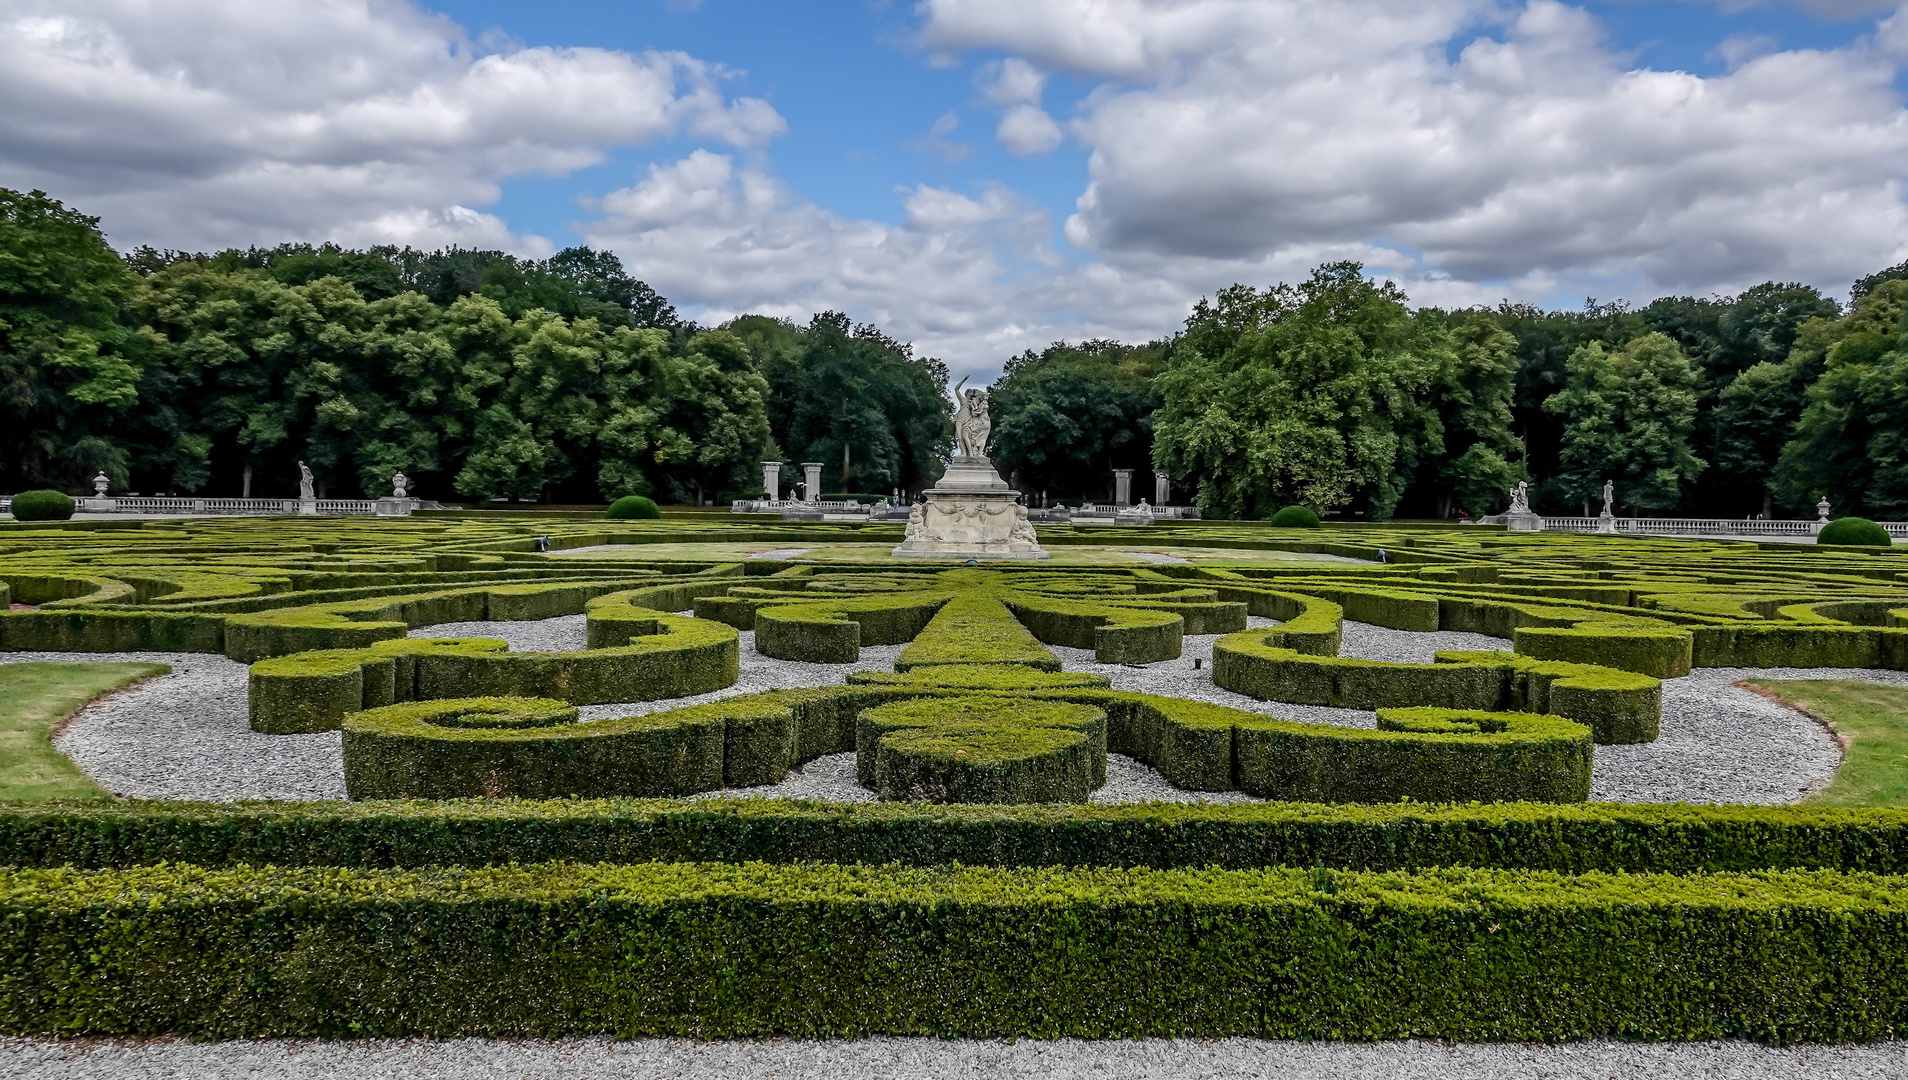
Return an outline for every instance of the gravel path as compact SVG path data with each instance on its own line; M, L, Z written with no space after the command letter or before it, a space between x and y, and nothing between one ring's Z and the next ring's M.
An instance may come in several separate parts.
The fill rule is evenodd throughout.
M217 655L171 653L7 653L0 661L130 660L173 664L175 671L87 708L54 743L107 789L128 797L202 799L333 799L344 797L338 733L273 737L254 733L246 723L246 667ZM1597 748L1592 800L1777 804L1795 801L1827 784L1842 756L1832 737L1810 718L1731 685L1737 679L1855 678L1908 686L1908 673L1859 669L1700 669L1691 676L1666 682L1662 736L1651 744ZM1370 712L1257 701L1212 685L1210 662L1213 635L1187 636L1181 659L1137 667L1097 664L1090 650L1052 647L1068 670L1105 674L1116 688L1206 701L1300 721L1371 727L1376 721ZM647 713L766 689L836 684L851 670L890 670L901 646L867 647L855 664L829 665L773 660L754 652L752 632L741 634L741 675L735 686L708 694L666 701L583 706L584 721ZM1412 633L1347 621L1342 655L1378 660L1428 663L1439 649L1508 649L1505 640L1456 632ZM500 637L518 651L577 649L585 643L583 615L528 622L440 624L411 631L414 637L459 636ZM852 753L812 761L778 785L707 793L704 797L792 797L861 801L873 796L854 782ZM1172 788L1151 768L1120 755L1108 755L1108 783L1093 795L1094 802L1250 800L1240 793L1191 793ZM1252 627L1275 625L1270 619L1253 618Z
M851 1041L515 1040L272 1041L211 1043L0 1040L0 1072L17 1080L155 1080L188 1076L197 1080L406 1080L422 1076L460 1080L875 1080L1005 1080L1037 1077L1046 1080L1212 1080L1259 1077L1289 1080L1526 1080L1609 1080L1613 1078L1644 1080L1883 1080L1908 1076L1908 1042L1836 1046L1773 1047L1743 1042L1693 1043L1585 1042L1551 1046L1515 1043L1452 1043L1418 1040L1372 1043L1223 1040L1017 1041L875 1038Z

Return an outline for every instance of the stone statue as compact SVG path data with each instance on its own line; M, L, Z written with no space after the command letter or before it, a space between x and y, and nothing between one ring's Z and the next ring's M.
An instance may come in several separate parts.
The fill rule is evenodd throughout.
M304 462L300 461L298 464L300 472L299 501L314 501L316 497L314 492L312 472Z
M110 481L106 473L102 469L92 481L95 491L97 497L104 497L110 485Z
M1015 505L1014 510L1014 522L1010 536L1010 541L1014 541L1037 545L1037 538L1029 517L1026 505Z
M954 419L958 457L985 459L987 442L991 429L988 391L980 389L962 390L965 382L964 376L955 388L960 400Z
M392 478L393 486L393 498L406 498L408 478L399 470Z
M1602 492L1603 505L1602 510L1602 516L1608 517L1613 515L1613 508L1614 490L1612 481L1606 480L1603 485Z
M1511 505L1506 513L1516 515L1527 515L1531 513L1528 501L1528 481L1520 481L1511 492Z
M912 541L924 541L928 539L925 517L926 513L926 504L922 502L916 502L911 509L905 531L905 540Z

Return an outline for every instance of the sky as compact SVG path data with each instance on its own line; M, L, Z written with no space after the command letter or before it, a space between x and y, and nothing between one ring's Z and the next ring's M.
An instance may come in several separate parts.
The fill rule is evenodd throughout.
M1399 284L1417 305L1540 304L1734 293L1764 280L1804 281L1841 297L1856 277L1908 259L1907 13L1864 0L877 0L0 0L0 186L40 189L100 219L111 244L197 250L297 241L491 247L538 257L577 243L603 248L705 326L751 311L804 321L816 310L842 310L984 382L1012 355L1062 339L1147 340L1174 332L1198 299L1237 281L1263 287L1345 258Z

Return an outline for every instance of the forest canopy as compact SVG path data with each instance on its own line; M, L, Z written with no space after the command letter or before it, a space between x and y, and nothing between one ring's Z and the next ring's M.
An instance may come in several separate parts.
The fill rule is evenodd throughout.
M609 252L574 246L542 260L483 250L295 245L204 253L111 249L93 219L40 193L0 190L0 420L18 433L0 459L0 485L82 491L99 471L119 490L265 496L288 495L304 459L328 496L380 494L401 469L425 498L599 502L636 493L679 504L759 495L761 460L821 461L828 491L913 493L938 478L951 441L948 367L874 326L822 311L804 323L751 314L711 328L689 322ZM1296 283L1231 286L1197 302L1180 331L1152 342L1063 341L1007 359L992 391L992 458L1012 483L1038 500L1108 499L1115 469L1135 470L1135 494L1150 494L1156 470L1209 516L1258 517L1291 503L1368 519L1493 513L1522 480L1542 513L1593 513L1605 479L1614 482L1618 512L1702 516L1806 514L1825 496L1839 513L1908 516L1908 263L1857 281L1847 308L1809 285L1769 281L1734 296L1666 296L1641 307L1588 300L1581 310L1415 308L1396 284L1368 277L1357 263L1332 263Z

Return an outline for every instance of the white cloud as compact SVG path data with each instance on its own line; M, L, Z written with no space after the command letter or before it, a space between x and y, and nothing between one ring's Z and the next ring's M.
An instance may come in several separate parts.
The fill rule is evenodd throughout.
M1054 149L1064 140L1064 134L1052 118L1037 105L1023 104L1013 107L1003 116L997 128L996 137L1009 152L1022 156L1042 154Z
M1021 58L1011 57L1003 61L984 65L978 74L984 100L991 105L1039 104L1045 80L1044 74Z
M1714 77L1630 68L1583 10L1544 0L1502 11L1487 0L1180 0L924 0L922 42L937 51L1004 50L1042 68L1102 80L1084 101L1071 133L1090 150L1089 181L1065 227L1069 241L1121 265L1138 258L1276 259L1307 246L1376 242L1414 255L1432 281L1618 283L1633 291L1733 289L1774 276L1835 286L1908 255L1908 219L1899 178L1908 172L1908 127L1887 48L1861 44L1835 50L1743 51L1734 70ZM1880 46L1902 36L1895 18L1881 28Z
M237 0L0 0L0 185L42 188L103 217L114 243L206 247L293 239L501 246L536 252L549 242L513 234L502 220L477 209L496 200L502 178L533 173L562 174L602 160L610 150L683 132L740 147L759 146L784 130L781 116L763 101L723 97L724 70L682 54L515 47L487 51L470 43L455 24L396 0L305 0L291 5Z

